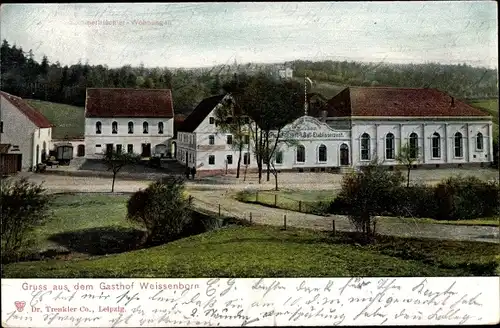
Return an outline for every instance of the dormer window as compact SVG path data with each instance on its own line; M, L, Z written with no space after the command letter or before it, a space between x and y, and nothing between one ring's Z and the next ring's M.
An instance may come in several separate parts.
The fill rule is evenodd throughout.
M99 121L97 122L96 123L96 134L101 134L102 132L102 125L100 121Z

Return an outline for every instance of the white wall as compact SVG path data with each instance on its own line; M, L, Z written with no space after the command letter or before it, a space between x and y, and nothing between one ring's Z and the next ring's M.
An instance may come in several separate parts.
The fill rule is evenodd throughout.
M492 154L491 133L490 129L491 123L486 120L456 120L441 120L395 121L353 121L352 138L353 163L357 166L371 161L361 161L360 146L360 138L363 133L368 133L370 137L371 160L376 156L384 165L397 165L397 160L389 160L385 158L385 137L389 132L395 135L395 153L399 153L400 145L408 142L410 133L417 133L420 159L418 164L449 164L489 162L493 160ZM463 157L455 157L454 146L454 137L457 132L461 132L463 139ZM441 157L437 158L432 157L432 136L436 131L440 136ZM478 132L483 133L483 150L476 149L476 137Z
M0 119L3 123L3 131L5 132L0 134L0 142L4 144L10 144L12 145L9 151L10 154L22 154L22 171L27 170L35 165L33 156L34 134L35 130L38 129L32 121L31 121L21 112L7 100L0 96ZM19 151L13 151L14 146L19 146Z
M151 144L151 149L152 155L155 155L155 145L165 145L167 153L170 148L170 142L173 136L173 118L85 118L85 132L86 158L98 158L106 148L106 144L113 144L115 149L117 144L121 144L123 151L127 151L127 145L133 145L133 153L140 154L142 150L142 144ZM112 124L115 120L118 124L118 129L117 134L112 134ZM128 134L128 122L134 122L134 127L133 134ZM143 122L148 122L149 125L148 134L143 134ZM102 129L100 134L96 134L96 122L101 122ZM158 133L158 122L163 122L164 127L162 135ZM95 145L101 145L100 150Z
M46 158L49 159L49 151L52 150L51 145L52 132L52 128L37 128L34 133L33 151L33 166L34 166L42 161L42 154L45 147Z

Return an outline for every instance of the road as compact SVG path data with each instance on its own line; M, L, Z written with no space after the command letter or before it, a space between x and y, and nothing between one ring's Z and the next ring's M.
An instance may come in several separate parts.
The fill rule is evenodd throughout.
M221 213L236 217L249 219L251 213L253 223L282 226L286 215L287 226L320 230L332 230L332 220L335 220L336 231L352 231L353 228L347 217L338 215L326 217L244 203L237 201L234 196L238 190L249 189L270 189L273 181L259 185L255 183L241 182L237 183L231 178L217 178L188 182L186 188L194 198L194 205L217 212L220 204ZM387 235L423 237L447 240L466 240L499 243L499 228L484 226L462 226L452 225L412 223L404 222L395 218L394 221L384 221L377 225L377 232ZM23 174L35 183L44 182L44 186L51 192L110 192L111 179L98 177L80 177L44 175L28 173ZM305 174L303 180L282 181L282 187L289 189L339 189L339 181L324 181L320 179L321 183L311 183ZM148 186L152 182L147 180L137 181L128 180L124 181L118 179L115 184L115 192L133 192Z

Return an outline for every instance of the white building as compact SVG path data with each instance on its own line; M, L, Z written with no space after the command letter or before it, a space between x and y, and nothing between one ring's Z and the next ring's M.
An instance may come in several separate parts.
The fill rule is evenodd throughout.
M454 166L459 167L465 164L482 165L493 161L492 117L440 91L433 89L370 87L351 87L344 90L329 101L322 112L303 116L285 127L280 135L281 142L275 155L274 164L278 170L319 171L337 171L343 167L349 168L362 166L375 160L390 167L398 165L396 158L403 144L408 145L417 166L434 167ZM189 167L196 166L198 171L210 171L216 173L236 170L239 152L232 147L232 138L229 134L220 132L215 123L215 110L225 96L218 96L204 99L186 120L178 134L178 160ZM257 167L250 143L243 156L242 168L246 163L251 170Z
M0 96L0 169L1 173L13 173L28 170L40 163L48 156L53 125L39 112L21 98L1 91Z
M152 156L170 156L171 142L173 135L174 115L171 91L164 89L88 88L87 92L85 110L85 157L91 159L99 158L107 150L113 150L139 154L146 159Z

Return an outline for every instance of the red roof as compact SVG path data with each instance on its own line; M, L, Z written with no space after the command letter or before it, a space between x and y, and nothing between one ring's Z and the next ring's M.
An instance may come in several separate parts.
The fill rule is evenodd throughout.
M0 91L1 96L9 102L27 117L31 121L39 128L49 128L54 126L49 120L38 111L32 107L25 101L21 98L7 93L3 91Z
M118 88L88 88L87 91L85 111L85 117L153 117L170 118L174 117L172 95L170 89L140 89Z
M490 116L489 115L437 89L417 88L366 87L350 87L345 89L336 96L329 100L327 105L328 117L335 117L364 116L377 117L450 117Z

